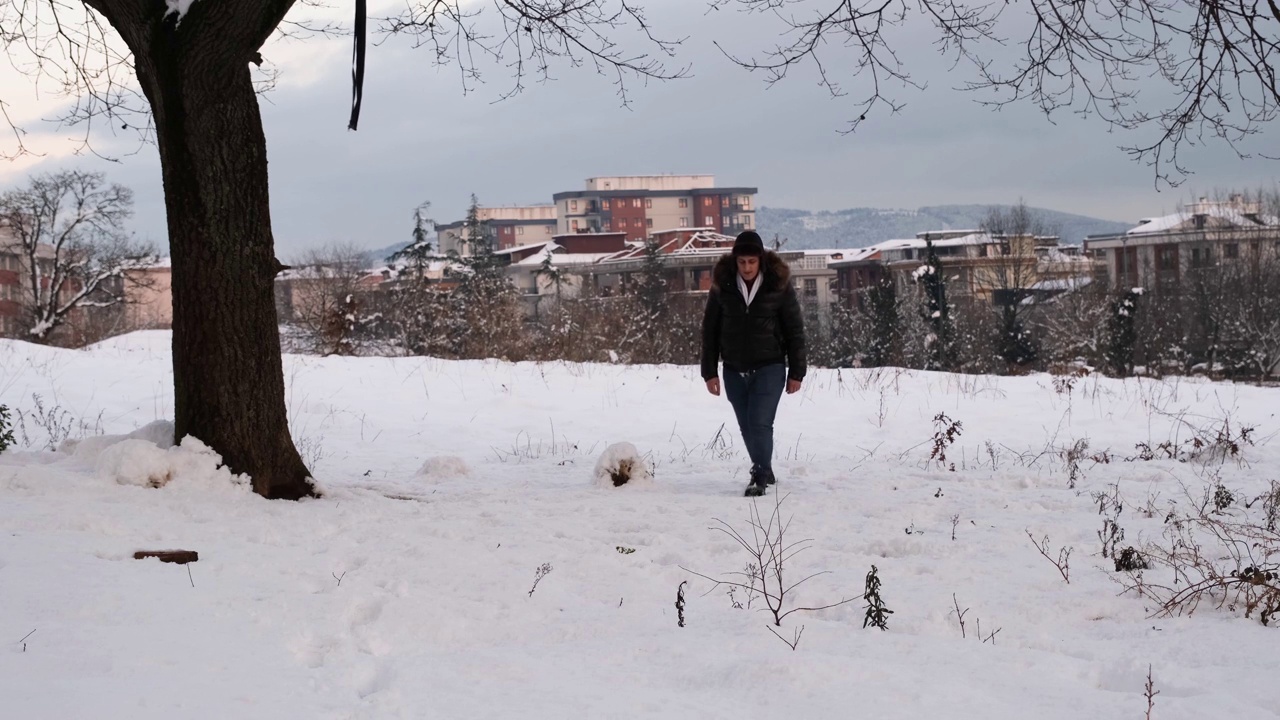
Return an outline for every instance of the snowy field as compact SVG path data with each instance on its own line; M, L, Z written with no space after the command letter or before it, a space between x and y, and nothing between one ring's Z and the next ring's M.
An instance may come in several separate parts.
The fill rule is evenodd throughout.
M786 561L788 580L823 572L787 596L788 607L848 604L788 616L778 630L788 641L804 626L795 651L773 634L764 602L697 576L734 578L750 558L715 522L747 532L752 502L742 497L748 465L726 400L706 394L695 368L288 356L284 359L291 427L325 497L297 503L258 499L197 443L158 447L173 408L167 333L138 333L78 352L0 341L0 402L23 414L17 440L33 445L0 456L0 717L28 720L187 718L931 718L1143 720L1148 667L1157 692L1151 719L1280 718L1280 634L1237 610L1205 604L1192 616L1158 617L1151 601L1122 591L1128 577L1101 556L1098 492L1122 496L1125 545L1160 540L1169 510L1185 510L1218 480L1238 499L1228 516L1280 478L1280 390L1186 379L1165 381L1077 378L1071 388L1047 375L1001 378L892 371L813 371L799 395L784 397L778 417L776 462L790 540L812 539L810 549ZM1176 446L1229 417L1232 429L1255 428L1236 457L1140 460L1136 444ZM599 486L592 473L606 446L633 442L654 475L647 485ZM864 628L864 580L876 565L889 629ZM929 460L939 412L963 425L943 464ZM196 549L200 561L184 566L131 558L136 549ZM1087 441L1073 490L1062 449ZM1027 536L1029 530L1055 560L1069 546L1069 584ZM678 626L677 589L685 580L685 627ZM766 520L774 509L773 489L757 506Z

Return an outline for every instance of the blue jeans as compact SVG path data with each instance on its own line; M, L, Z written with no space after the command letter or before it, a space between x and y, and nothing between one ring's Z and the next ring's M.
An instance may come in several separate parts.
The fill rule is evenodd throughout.
M780 363L762 367L753 371L741 373L726 368L724 372L724 387L726 395L733 407L746 448L753 465L753 479L758 475L772 479L773 427L777 408L786 383L787 375L785 365Z

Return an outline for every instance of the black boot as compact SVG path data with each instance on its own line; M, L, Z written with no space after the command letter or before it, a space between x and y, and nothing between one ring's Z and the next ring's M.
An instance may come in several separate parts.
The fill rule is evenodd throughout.
M774 473L770 470L764 470L757 465L753 465L750 473L751 483L761 482L767 485L772 485L776 484L776 478Z

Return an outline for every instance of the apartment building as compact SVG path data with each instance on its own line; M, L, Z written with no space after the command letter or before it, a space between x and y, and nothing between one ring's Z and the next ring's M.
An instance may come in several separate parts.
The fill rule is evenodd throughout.
M916 238L890 240L867 247L845 251L844 257L827 264L836 273L836 292L850 307L858 307L864 298L863 292L888 276L900 284L908 284L927 258L927 246L931 243L946 278L949 297L997 305L1017 303L1032 297L1047 297L1090 281L1095 264L1076 247L1058 245L1058 237L1028 235L1002 236L974 230L949 230L918 233Z
M24 316L30 293L30 264L26 250L4 221L0 219L0 337L19 337L25 330L29 319ZM50 274L55 254L52 247L42 244L37 247L36 258L40 275L44 278ZM64 296L69 297L73 290L69 283L63 290Z
M547 204L517 206L479 207L477 213L478 219L488 227L493 235L495 251L550 241L556 233L557 221L556 206ZM455 252L460 255L469 254L464 220L450 223L434 225L438 236L438 248L441 253Z
M734 235L748 229L755 229L755 198L757 187L716 187L714 175L644 175L587 178L584 190L560 192L553 195L558 234L601 232L624 232L629 241L644 241L654 233L670 230L704 228L720 234Z
M1280 252L1280 217L1265 213L1257 202L1247 202L1237 194L1223 201L1213 201L1203 198L1177 213L1144 219L1136 226L1121 234L1090 236L1085 241L1086 253L1097 261L1100 276L1113 290L1140 287L1156 289L1175 286L1191 271L1220 264L1244 261L1256 265L1265 258L1275 259Z

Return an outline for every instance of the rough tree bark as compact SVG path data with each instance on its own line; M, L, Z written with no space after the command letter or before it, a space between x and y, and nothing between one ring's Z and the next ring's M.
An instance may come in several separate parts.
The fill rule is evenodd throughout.
M266 143L249 65L294 0L198 0L180 21L158 0L85 0L109 21L131 49L139 83L152 108L162 168L173 275L173 350L176 437L195 436L220 453L231 471L251 474L254 491L268 498L297 499L314 494L307 470L289 434L273 283L281 266L275 257L269 205Z

